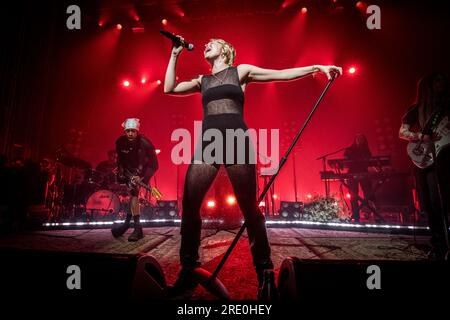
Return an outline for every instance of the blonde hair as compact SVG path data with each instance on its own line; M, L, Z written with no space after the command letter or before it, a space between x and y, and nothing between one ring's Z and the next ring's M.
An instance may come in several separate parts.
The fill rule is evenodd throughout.
M230 66L232 66L235 60L236 56L236 52L233 46L229 43L222 39L212 39L209 41L215 41L221 44L222 46L222 53L220 54L224 55L225 59L225 63Z

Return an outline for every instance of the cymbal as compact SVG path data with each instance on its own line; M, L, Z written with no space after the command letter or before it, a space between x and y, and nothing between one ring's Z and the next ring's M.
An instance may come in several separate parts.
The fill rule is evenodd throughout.
M64 165L81 169L89 169L93 166L89 162L80 158L78 158L70 154L66 153L62 153L57 155L57 161Z

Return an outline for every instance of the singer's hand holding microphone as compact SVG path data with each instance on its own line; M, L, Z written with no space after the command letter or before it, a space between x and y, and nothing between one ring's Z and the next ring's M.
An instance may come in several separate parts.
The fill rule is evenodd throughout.
M169 39L172 40L173 45L172 50L172 55L177 56L178 56L181 51L185 48L189 51L193 50L194 49L194 45L190 43L187 43L183 37L174 34L165 30L161 29L160 33Z
M174 41L172 47L172 55L177 56L179 55L184 48L181 44L182 43L178 43ZM184 41L184 38L180 37L180 40L183 41Z

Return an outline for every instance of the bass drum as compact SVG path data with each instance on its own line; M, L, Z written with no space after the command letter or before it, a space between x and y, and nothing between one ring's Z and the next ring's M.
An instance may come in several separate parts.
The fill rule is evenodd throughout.
M116 194L109 190L99 190L92 194L88 199L86 205L86 214L91 216L96 220L110 219L114 219L119 214L120 208L120 202L119 198Z

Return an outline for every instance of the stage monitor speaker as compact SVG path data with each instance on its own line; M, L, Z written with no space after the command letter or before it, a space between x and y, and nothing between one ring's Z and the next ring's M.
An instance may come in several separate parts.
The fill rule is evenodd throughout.
M278 287L281 301L296 303L301 302L305 303L322 301L325 306L329 302L342 302L344 306L359 301L364 301L371 304L389 301L396 302L405 301L421 303L426 300L437 301L447 296L450 285L450 277L448 262L415 261L357 260L302 260L296 257L289 257L283 261L278 274Z
M30 251L6 249L0 251L2 262L0 266L0 281L2 290L7 299L15 299L48 302L63 301L73 303L94 303L106 302L110 303L128 300L148 301L165 299L166 289L165 275L155 257L143 254L119 254Z
M176 200L158 200L155 207L153 209L153 219L175 219L179 217L179 212L178 205Z
M280 217L287 220L299 220L302 215L304 211L304 206L303 202L295 202L281 201L280 204Z

